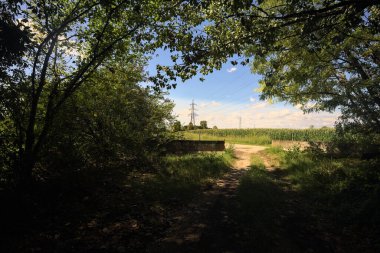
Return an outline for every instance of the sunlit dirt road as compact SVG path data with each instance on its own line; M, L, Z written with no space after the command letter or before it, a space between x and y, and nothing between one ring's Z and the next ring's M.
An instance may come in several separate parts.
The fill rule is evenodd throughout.
M266 149L266 147L262 146L247 145L239 144L232 144L234 148L236 157L236 160L233 167L235 169L247 169L250 165L250 161L252 154L253 154ZM230 145L230 144L226 144L226 146Z

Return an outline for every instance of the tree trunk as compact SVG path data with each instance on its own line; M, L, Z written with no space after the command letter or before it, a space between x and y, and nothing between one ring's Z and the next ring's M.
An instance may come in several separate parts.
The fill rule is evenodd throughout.
M32 150L28 149L30 150L25 150L20 157L20 160L19 165L17 169L16 176L16 185L17 189L22 190L30 190L31 187L33 182L32 172L35 165L36 160Z

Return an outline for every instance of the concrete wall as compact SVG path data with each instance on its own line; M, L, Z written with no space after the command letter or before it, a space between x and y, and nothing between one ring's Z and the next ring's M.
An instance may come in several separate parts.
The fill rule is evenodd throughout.
M175 140L169 143L168 142L167 148L168 152L173 153L188 153L200 151L224 151L225 149L225 142L223 141L205 141L183 140Z
M294 147L298 147L302 150L304 150L310 147L310 143L305 141L299 141L281 140L272 140L272 146L275 147L281 147L287 150L288 150ZM314 142L315 147L317 147L325 151L327 150L327 147L328 143L318 142Z
M302 150L310 146L308 142L300 141L281 140L272 140L272 146L275 147L280 147L286 149L290 149L296 146L297 147L298 147Z

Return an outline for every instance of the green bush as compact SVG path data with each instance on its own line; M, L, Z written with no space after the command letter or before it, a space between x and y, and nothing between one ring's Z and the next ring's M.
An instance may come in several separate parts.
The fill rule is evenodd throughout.
M374 158L380 156L380 134L378 133L368 132L362 131L359 129L347 127L343 127L342 125L338 125L336 129L337 129L337 133L327 147L327 152L332 155L336 157L346 157L369 158Z

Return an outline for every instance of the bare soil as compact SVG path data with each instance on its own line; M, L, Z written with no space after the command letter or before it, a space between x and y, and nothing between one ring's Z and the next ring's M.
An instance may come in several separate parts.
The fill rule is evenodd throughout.
M235 153L236 157L236 161L233 167L233 168L238 170L242 169L246 169L250 166L251 162L250 160L252 155L253 154L266 149L266 147L262 146L245 145L239 144L234 144Z

